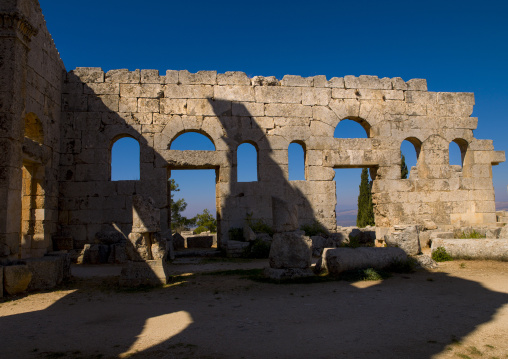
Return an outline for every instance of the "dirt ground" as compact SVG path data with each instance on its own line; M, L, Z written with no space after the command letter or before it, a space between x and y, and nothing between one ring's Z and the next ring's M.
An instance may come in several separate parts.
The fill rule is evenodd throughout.
M301 284L278 284L253 281L240 272L235 275L220 273L204 274L203 271L261 268L267 265L266 261L197 264L193 263L172 265L175 273L202 273L182 276L171 285L161 288L131 291L121 290L116 286L114 277L79 278L59 290L0 300L0 358L301 358L508 358L508 262L458 261L443 263L436 270L422 270L409 274L396 274L382 281L335 281Z

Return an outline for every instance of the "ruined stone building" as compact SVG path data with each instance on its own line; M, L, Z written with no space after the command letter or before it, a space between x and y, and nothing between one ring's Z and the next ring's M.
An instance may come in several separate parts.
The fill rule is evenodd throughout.
M505 160L504 152L495 151L492 141L476 139L473 134L479 119L472 117L474 98L472 93L429 92L424 79L379 78L372 76L347 76L340 78L285 76L281 81L271 77L248 77L239 71L218 74L214 71L190 72L169 70L163 75L156 70L113 70L106 72L99 68L78 68L67 72L48 31L37 0L3 0L0 4L0 258L12 259L42 256L51 250L53 236L71 236L76 248L92 241L97 232L116 229L128 236L131 232L161 234L167 233L170 218L168 178L172 169L214 169L216 173L216 203L220 245L228 241L228 229L242 226L247 213L273 225L273 200L281 200L297 210L299 224L319 222L330 230L336 229L334 168L369 168L372 178L376 226L386 228L399 224L417 224L430 219L440 226L492 223L496 221L491 167ZM127 136L136 139L140 149L140 180L111 181L111 150L116 141ZM254 182L237 182L237 147L244 143L252 144L257 152L258 180ZM188 131L198 132L209 138L216 148L212 151L179 151L170 149L172 142L180 135ZM305 181L288 181L288 145L299 143L305 152ZM401 144L405 139L414 145L418 162L409 179L400 179ZM337 139L333 135L338 122L347 119L355 121L365 129L368 138ZM449 144L453 141L460 146L463 166L449 166ZM136 218L136 205L150 205L157 218Z

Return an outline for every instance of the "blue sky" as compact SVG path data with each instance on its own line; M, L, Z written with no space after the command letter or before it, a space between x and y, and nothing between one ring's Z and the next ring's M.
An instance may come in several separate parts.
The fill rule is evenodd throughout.
M280 79L286 74L306 76L325 75L329 78L350 75L376 75L380 77L426 78L430 91L475 92L476 103L473 115L479 118L478 129L474 131L476 139L493 139L496 150L508 151L508 27L508 2L504 1L349 1L164 1L143 2L124 0L89 0L85 2L62 0L40 0L47 24L68 71L79 66L98 66L106 71L117 68L140 69L158 69L162 75L168 69L196 71L202 70L243 71L250 75L275 76ZM493 167L496 202L508 202L508 164ZM341 187L349 186L357 190L360 174L348 169L347 174L338 176L346 182ZM355 205L354 196L343 195L345 205ZM207 186L196 185L189 191L202 199L197 190ZM211 179L204 179L214 188L214 173ZM213 197L204 206L215 206ZM194 172L192 181L203 176ZM179 181L192 182L184 176ZM185 185L180 183L183 195ZM191 194L182 196L190 200Z

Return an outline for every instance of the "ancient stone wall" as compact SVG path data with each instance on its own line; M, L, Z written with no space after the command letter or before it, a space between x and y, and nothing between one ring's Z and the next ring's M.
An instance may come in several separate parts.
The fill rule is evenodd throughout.
M120 228L126 235L132 231L132 195L153 199L154 206L160 210L162 232L168 229L168 179L171 169L215 169L217 174L216 196L219 225L219 241L226 242L229 227L242 227L247 215L273 225L273 197L285 201L289 208L297 208L300 225L318 220L330 230L336 228L334 168L368 167L371 171L376 225L383 227L432 220L440 226L496 222L491 166L504 160L504 152L494 151L492 141L475 139L473 135L478 119L471 117L475 97L470 93L428 92L425 80L380 79L373 76L334 78L327 80L324 75L305 78L287 75L280 81L272 77L248 77L239 71L218 74L214 71L189 72L169 70L164 77L155 70L112 70L106 73L99 68L78 68L67 74L62 96L62 154L60 162L60 204L59 221L62 231L82 243L93 239L96 232L113 227ZM115 141L128 135L140 142L141 178L137 181L111 181L111 149ZM241 143L250 143L256 147L258 159L258 182L237 182L236 150ZM171 144L180 134L190 131L202 133L214 143L215 151L178 151L170 149ZM288 146L294 142L301 144L305 151L305 181L288 181ZM400 145L405 138L413 144L418 155L418 162L409 179L400 179ZM338 139L333 137L336 124L345 119L356 121L367 131L368 139ZM461 147L464 166L449 166L448 147L453 140Z
M60 142L61 89L65 69L46 26L38 1L34 0L1 1L0 11L0 145L2 156L0 167L0 257L13 258L37 257L45 254L51 247L51 234L57 232L58 210L58 173Z

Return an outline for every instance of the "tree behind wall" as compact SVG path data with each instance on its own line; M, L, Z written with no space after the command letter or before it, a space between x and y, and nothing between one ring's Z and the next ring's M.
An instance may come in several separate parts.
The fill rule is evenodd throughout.
M365 227L369 225L375 225L374 218L372 198L371 190L372 182L369 182L369 178L368 169L364 168L361 175L361 182L359 188L358 205L357 222L357 226L361 228Z
M401 179L407 179L408 177L408 172L409 174L408 168L405 162L405 156L401 154Z
M180 214L187 208L187 204L183 198L176 201L174 201L174 192L180 191L178 184L176 183L174 179L170 179L171 201L171 228L173 231L180 232L183 230L188 230L191 225L194 223L190 220Z

